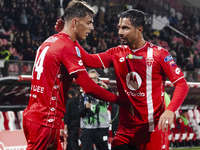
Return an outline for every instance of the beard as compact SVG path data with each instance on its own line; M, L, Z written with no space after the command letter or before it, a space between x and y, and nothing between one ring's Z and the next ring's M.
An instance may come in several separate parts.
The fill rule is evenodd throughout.
M130 43L126 40L120 40L121 44L124 45L128 45Z
M122 45L127 45L128 44L128 40L124 38L122 38L124 39L120 38L120 41Z

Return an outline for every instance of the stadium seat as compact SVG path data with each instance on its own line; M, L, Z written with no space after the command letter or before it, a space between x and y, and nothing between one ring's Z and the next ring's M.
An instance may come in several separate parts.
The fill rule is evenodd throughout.
M6 130L14 130L19 129L16 116L15 115L14 111L5 111L7 112L3 112L4 116L5 119L4 124Z
M22 129L23 127L23 111L18 111L17 114L18 119L19 129Z
M177 121L176 123L177 115L174 116L174 121L171 126L171 133L169 137L167 138L171 141L169 142L179 142L180 136L180 131L178 127L177 126Z
M196 123L196 130L195 128L196 134L196 139L200 140L200 114L198 109L194 109L194 116Z
M188 116L189 124L190 124L187 130L188 134L187 140L190 141L195 141L196 139L196 133L194 132L196 129L196 125L197 127L196 121L194 117L194 113L193 110L188 110Z
M4 123L4 118L3 113L4 112L0 111L0 131L5 130Z

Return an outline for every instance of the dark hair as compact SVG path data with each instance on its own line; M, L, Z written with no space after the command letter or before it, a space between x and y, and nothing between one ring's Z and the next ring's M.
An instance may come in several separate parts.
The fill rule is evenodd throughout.
M76 91L74 89L70 89L72 90L69 90L68 94L71 94L72 97L75 97L76 95Z
M130 20L131 24L135 27L141 26L144 27L145 25L147 14L139 10L133 9L129 9L131 10L128 10L124 12L119 15L120 18L130 18Z
M64 15L64 20L70 20L75 17L82 18L86 17L88 15L92 17L94 16L94 12L92 8L89 5L88 6L86 2L82 1L72 0L68 5L65 10Z

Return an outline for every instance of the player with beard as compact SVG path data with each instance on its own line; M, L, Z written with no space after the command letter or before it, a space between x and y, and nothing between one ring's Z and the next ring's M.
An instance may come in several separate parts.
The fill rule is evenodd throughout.
M63 119L66 110L65 107L66 99L68 91L74 77L83 90L87 93L99 99L106 100L110 102L114 102L117 100L117 96L110 92L102 88L90 79L83 64L80 51L81 47L76 40L84 39L93 29L93 18L94 12L85 2L75 1L71 1L65 11L64 20L65 18L65 26L61 32L50 37L38 48L33 69L31 87L31 91L28 105L23 114L23 130L26 137L28 150L37 150L54 149L58 150L62 149L60 141L60 129L62 129L64 125ZM66 141L66 134L61 133Z
M177 66L172 57L167 50L144 40L143 36L143 32L145 24L146 14L139 10L131 9L120 14L118 26L118 32L122 45L111 48L104 53L94 54L92 55L87 53L83 50L81 50L83 61L85 66L97 68L101 68L114 67L119 94L123 101L132 107L131 111L128 109L120 107L119 115L120 119L119 125L116 134L112 143L112 150L169 150L169 143L168 139L169 129L174 117L174 113L184 100L188 92L188 86L183 74L179 67ZM164 101L165 82L167 77L168 77L175 87L173 97L167 108L165 108ZM64 25L57 23L57 29L59 30Z

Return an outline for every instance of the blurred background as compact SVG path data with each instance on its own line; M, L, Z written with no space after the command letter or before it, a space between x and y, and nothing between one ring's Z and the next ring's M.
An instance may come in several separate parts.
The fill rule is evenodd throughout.
M148 14L148 20L146 23L146 28L144 34L145 39L168 50L174 58L177 64L185 74L187 81L196 82L200 81L200 0L86 0L94 9L96 14L94 21L95 28L85 41L80 41L81 45L90 53L96 53L103 52L109 48L120 44L117 32L118 14L123 11L134 8L144 11ZM0 77L6 76L26 74L31 74L31 71L36 51L41 43L48 37L56 33L54 27L56 20L63 15L63 10L68 4L69 0L0 0L0 48L1 60L0 64L1 70ZM112 69L108 70L100 71L102 76L114 79L114 75Z

